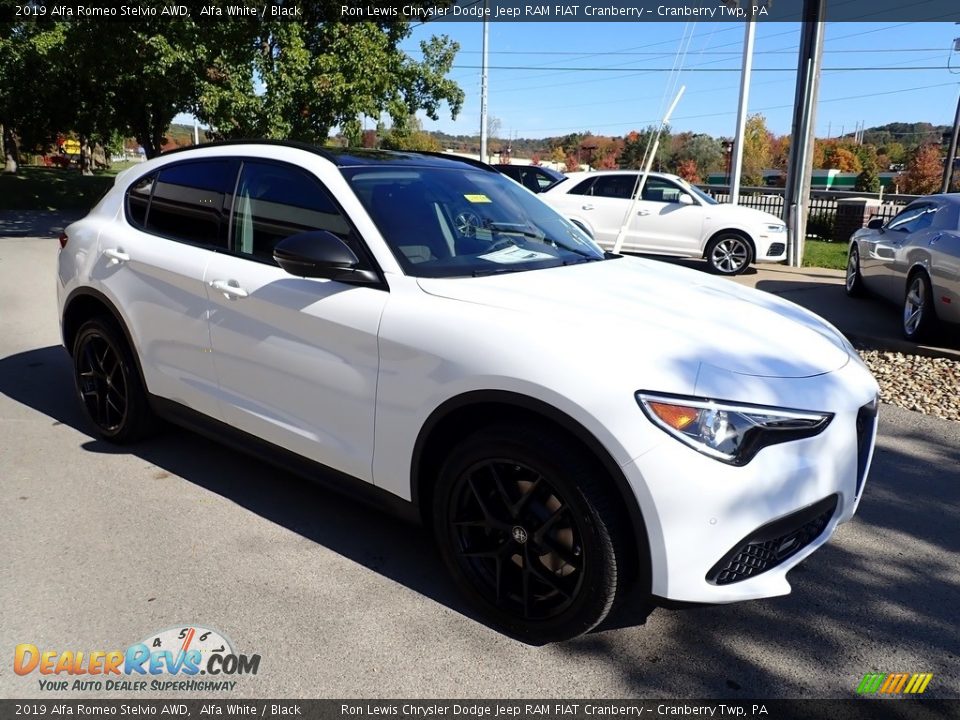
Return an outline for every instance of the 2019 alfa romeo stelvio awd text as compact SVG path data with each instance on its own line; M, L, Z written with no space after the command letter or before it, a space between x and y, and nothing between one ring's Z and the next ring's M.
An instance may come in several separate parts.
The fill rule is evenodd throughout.
M521 186L481 163L440 155L371 151L333 151L285 143L218 143L170 153L126 171L87 217L69 226L61 238L57 282L63 341L72 358L78 397L101 437L120 444L143 439L162 418L208 434L302 474L418 516L434 535L441 559L458 587L490 625L533 644L570 638L597 626L632 584L661 599L720 604L787 594L787 572L824 543L858 508L875 441L878 386L846 339L822 319L788 302L690 269L603 252L585 233Z

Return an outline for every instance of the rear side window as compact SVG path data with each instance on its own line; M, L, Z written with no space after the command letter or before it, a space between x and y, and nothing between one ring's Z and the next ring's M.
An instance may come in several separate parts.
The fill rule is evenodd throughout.
M589 178L582 181L573 188L567 192L570 194L583 195L592 194L591 189L596 179L597 178Z
M127 213L129 222L140 229L145 229L149 203L157 174L151 174L139 180L127 190Z
M352 228L328 192L314 176L298 168L271 162L244 160L233 203L232 234L232 248L234 252L272 263L274 246L285 238L299 233L316 230L327 230L344 240L360 258L364 257L352 232Z
M187 243L225 250L228 227L224 210L236 177L236 162L229 160L204 160L180 163L161 169L154 183L144 227L146 231ZM128 207L132 222L136 223L135 196L139 181L128 193Z

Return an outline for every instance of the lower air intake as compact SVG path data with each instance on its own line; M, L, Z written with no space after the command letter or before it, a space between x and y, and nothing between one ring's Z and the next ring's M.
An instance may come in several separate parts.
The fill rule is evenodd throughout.
M822 534L828 525L836 509L839 496L831 495L815 504L759 528L739 543L711 568L706 577L707 581L716 585L725 585L749 579L775 567L807 546Z

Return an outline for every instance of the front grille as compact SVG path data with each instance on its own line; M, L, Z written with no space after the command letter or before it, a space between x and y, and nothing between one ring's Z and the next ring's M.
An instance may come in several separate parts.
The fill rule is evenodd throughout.
M814 504L759 528L741 541L715 564L707 574L706 581L716 585L725 585L749 579L775 567L807 546L823 533L832 518L838 502L838 495L832 495Z
M768 251L768 256L773 257L781 255L785 252L785 244L783 243L778 242L770 244Z
M874 439L878 410L878 400L874 400L860 408L856 421L857 445L857 469L856 496L859 497L866 475L868 462Z

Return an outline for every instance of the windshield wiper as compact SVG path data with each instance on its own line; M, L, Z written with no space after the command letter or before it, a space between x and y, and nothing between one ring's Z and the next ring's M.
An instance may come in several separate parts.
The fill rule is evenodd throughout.
M507 273L520 272L529 269L524 267L497 267L493 268L490 268L474 270L471 274L472 277L476 277Z

